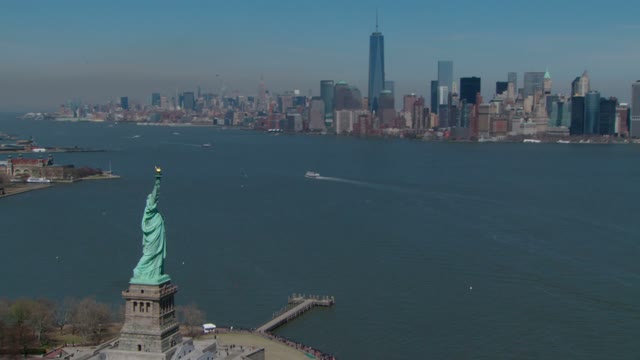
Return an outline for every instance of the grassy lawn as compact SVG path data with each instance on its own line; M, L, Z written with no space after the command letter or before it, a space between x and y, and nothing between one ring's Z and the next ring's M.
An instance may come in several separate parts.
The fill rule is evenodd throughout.
M304 353L277 342L269 340L257 335L245 333L218 333L217 338L220 345L236 345L251 346L265 348L266 360L310 360Z

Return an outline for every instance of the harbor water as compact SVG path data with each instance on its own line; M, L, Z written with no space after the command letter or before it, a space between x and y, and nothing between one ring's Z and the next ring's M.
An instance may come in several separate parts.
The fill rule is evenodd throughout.
M123 177L116 180L78 182L0 199L1 297L46 297L54 299L91 296L117 306L141 252L141 219L147 195L152 188L155 164L164 172L159 208L165 218L168 241L166 270L179 289L177 304L197 304L206 314L206 320L221 326L252 328L262 324L295 293L335 296L336 306L315 309L275 332L345 359L560 359L637 359L640 354L640 289L639 146L558 144L446 143L325 136L291 136L209 127L166 127L97 123L66 123L18 120L13 115L0 115L0 131L33 137L41 145L101 148L107 152L54 154L56 163L106 168ZM305 178L306 171L317 171L321 177Z

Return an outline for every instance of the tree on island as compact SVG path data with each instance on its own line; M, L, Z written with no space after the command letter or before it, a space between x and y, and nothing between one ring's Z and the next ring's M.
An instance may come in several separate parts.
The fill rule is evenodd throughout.
M201 332L201 327L205 319L205 315L203 311L198 308L196 304L191 304L184 306L178 306L176 309L178 314L179 320L187 329L187 336L194 337Z

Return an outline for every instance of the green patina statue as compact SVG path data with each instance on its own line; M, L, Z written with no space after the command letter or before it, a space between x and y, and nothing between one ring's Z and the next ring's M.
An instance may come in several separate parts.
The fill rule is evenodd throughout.
M157 208L159 197L159 192L162 175L160 167L156 167L155 183L152 191L147 197L145 210L142 219L143 243L143 254L133 272L133 277L130 281L130 284L159 285L170 280L170 276L164 273L164 260L166 256L166 238L164 224L164 220Z

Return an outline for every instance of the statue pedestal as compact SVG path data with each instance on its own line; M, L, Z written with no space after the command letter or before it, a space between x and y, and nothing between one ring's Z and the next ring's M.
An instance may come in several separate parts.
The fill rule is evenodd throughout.
M118 347L108 352L107 359L118 359L124 356L151 359L170 359L176 351L178 345L182 344L182 339L176 317L174 303L174 296L177 292L177 287L168 281L161 284L141 284L131 283L128 290L121 292L126 302L125 306L125 321L120 333Z

